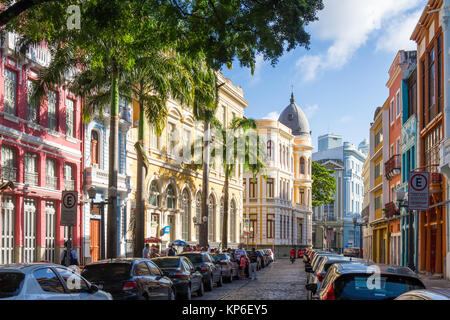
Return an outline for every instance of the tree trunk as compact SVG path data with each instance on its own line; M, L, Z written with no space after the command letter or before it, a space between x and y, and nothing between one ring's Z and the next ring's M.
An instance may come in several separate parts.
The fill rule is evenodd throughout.
M117 258L118 249L117 242L118 244L117 223L118 223L117 188L118 160L118 140L119 118L119 89L118 85L119 81L117 64L114 68L112 77L111 94L110 126L109 149L109 164L108 187L108 200L107 225L107 259L113 258Z
M143 197L143 193L145 189L145 170L143 161L142 157L138 153L137 162L137 174L136 197L136 206L135 219L136 226L135 231L136 231L134 247L134 256L138 257L142 256L142 251L144 247L145 235L145 202ZM139 144L142 146L142 150L145 150L144 140L145 134L145 121L144 108L142 99L140 99L139 104L139 116L138 139ZM142 80L141 82L141 90L143 87Z
M203 217L208 217L208 204L209 182L209 175L210 153L210 144L211 126L210 122L204 122L205 131L203 147L203 170L202 193L202 222L203 222ZM200 246L205 248L208 243L208 228L209 220L207 223L202 223L200 226Z
M225 171L224 192L224 209L222 227L222 247L225 251L228 247L228 223L229 197L229 185L230 165L225 165Z

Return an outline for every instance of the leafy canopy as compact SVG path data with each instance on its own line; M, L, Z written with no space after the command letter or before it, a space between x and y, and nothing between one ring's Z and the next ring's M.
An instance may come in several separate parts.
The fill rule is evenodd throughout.
M331 203L335 200L333 197L336 191L336 181L333 175L334 171L326 169L326 168L313 160L312 165L312 176L313 180L312 189L312 203L313 207L318 207L322 205Z

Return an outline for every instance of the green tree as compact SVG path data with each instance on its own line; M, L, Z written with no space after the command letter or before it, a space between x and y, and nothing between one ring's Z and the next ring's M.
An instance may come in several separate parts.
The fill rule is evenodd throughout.
M333 197L336 191L336 181L333 175L333 171L327 169L323 166L317 162L313 161L312 164L312 176L313 180L312 189L312 207L318 207L322 205L331 203L335 200Z

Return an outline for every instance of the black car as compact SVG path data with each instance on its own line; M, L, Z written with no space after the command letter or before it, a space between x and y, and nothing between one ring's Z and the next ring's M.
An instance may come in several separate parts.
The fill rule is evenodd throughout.
M393 300L407 291L426 289L423 283L415 273L408 268L404 267L367 262L365 263L334 264L330 267L322 283L318 296L319 300Z
M215 282L219 288L223 284L221 268L220 265L215 264L212 255L206 252L185 252L178 255L188 258L192 264L193 264L197 271L201 272L203 278L204 286L207 291L211 291Z
M172 281L162 273L158 266L148 259L130 258L109 259L96 262L86 265L83 269L81 275L100 289L110 293L114 299L121 300L175 300L175 291Z
M163 274L171 279L175 288L176 297L179 299L191 300L192 293L196 293L199 296L203 296L204 292L203 276L200 272L196 270L193 264L186 257L176 256L172 256L170 257L160 257L151 259L161 270Z
M362 263L366 262L366 260L349 257L328 255L330 256L323 256L318 263L317 267L313 270L311 269L305 286L307 290L307 299L312 300L314 296L320 289L321 284L328 270L333 264L338 263Z
M407 292L401 295L394 300L446 300L450 300L450 289L448 288L430 288L432 289L420 290L415 290Z

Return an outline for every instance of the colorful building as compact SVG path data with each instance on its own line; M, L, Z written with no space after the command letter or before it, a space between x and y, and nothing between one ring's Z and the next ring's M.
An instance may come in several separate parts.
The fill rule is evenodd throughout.
M97 115L93 120L84 125L84 183L83 190L85 199L89 199L88 190L94 186L96 192L95 203L103 202L107 199L108 191L109 146L110 124L109 108L104 108L104 113L101 118ZM131 191L130 180L130 175L127 164L127 142L133 145L132 141L127 140L128 133L132 124L131 112L132 106L124 98L120 98L119 105L119 127L118 142L119 148L117 152L119 167L118 175L117 224L118 236L117 234L118 248L117 256L127 256L126 244L127 222L126 216L128 196ZM97 261L101 259L101 248L106 246L107 237L105 231L103 238L101 233L103 224L104 230L106 230L108 212L106 204L95 205L91 207L91 203L86 203L83 207L84 261L85 263Z
M51 58L50 52L44 44L30 47L25 55L17 55L16 48L17 34L7 33L1 52L0 93L1 97L0 108L1 180L14 182L14 189L5 191L1 194L0 239L0 264L19 262L27 263L44 260L59 263L61 251L67 238L67 228L60 226L61 214L61 191L66 190L75 190L81 197L83 159L82 155L83 141L83 130L81 115L81 99L75 96L64 86L51 88L43 101L39 105L31 103L30 96L32 85L31 79L37 79L39 70L48 66ZM77 223L73 230L73 246L80 254L83 250L82 233L82 209L78 206Z
M201 216L202 171L194 168L180 160L180 153L184 146L190 147L193 142L204 136L203 123L196 122L191 109L181 105L177 101L170 99L167 104L168 114L165 127L161 135L157 136L153 128L147 122L145 128L144 147L149 165L145 179L145 187L144 196L146 208L145 213L145 238L153 237L161 239L161 249L165 248L174 240L181 239L192 245L199 244L199 223ZM222 225L223 221L224 173L223 167L216 161L211 163L209 184L208 240L211 247L219 247L221 243ZM243 168L240 164L230 178L229 185L229 208L228 231L229 247L236 247L243 238L242 226ZM223 77L219 72L219 82L224 83L219 92L219 105L215 115L225 128L229 126L235 117L242 118L248 102L244 98L244 93L242 89L232 84L231 80ZM127 173L131 175L131 193L128 200L126 221L131 222L133 218L136 206L135 197L136 189L137 155L134 144L138 139L138 127L133 127L128 133L127 154ZM138 108L135 101L133 111L134 125L139 118ZM132 236L131 229L127 228L127 241L132 243ZM170 226L170 232L166 234L161 233L162 228ZM193 221L197 217L197 224ZM128 250L133 252L131 246Z
M311 142L309 123L303 111L295 102L292 94L290 103L281 114L278 120L257 120L257 129L258 135L267 137L267 146L268 164L264 174L268 175L266 180L261 173L254 179L251 173L244 173L244 221L249 223L250 230L249 245L259 248L274 248L276 256L280 257L289 255L289 250L293 247L312 245L311 233L312 195L312 167L311 154L313 149Z
M447 50L443 42L442 14L444 10L440 10L443 4L443 0L429 0L410 39L417 43L417 72L418 106L417 112L418 118L417 128L418 132L418 170L430 172L430 210L420 212L419 233L419 270L425 272L438 275L444 275L444 263L447 250L446 245L446 208L444 203L447 198L446 179L439 171L441 160L440 147L444 137L444 84L448 81L445 76L443 58L447 56Z

